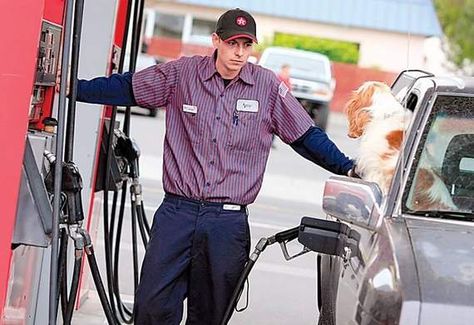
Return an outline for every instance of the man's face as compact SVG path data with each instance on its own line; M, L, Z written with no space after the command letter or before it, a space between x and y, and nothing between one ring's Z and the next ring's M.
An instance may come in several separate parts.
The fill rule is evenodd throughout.
M212 36L213 45L217 50L216 68L217 66L219 73L231 73L239 72L242 67L246 64L249 57L252 52L253 47L253 43L251 39L247 38L238 38L233 40L227 41L222 40L215 32ZM220 71L220 69L224 69L224 71Z

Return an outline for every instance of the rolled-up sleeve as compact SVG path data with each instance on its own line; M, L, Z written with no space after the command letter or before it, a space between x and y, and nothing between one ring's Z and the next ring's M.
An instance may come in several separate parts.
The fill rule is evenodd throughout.
M133 93L136 101L139 106L147 108L155 108L164 107L168 104L169 100L175 89L179 79L179 75L182 59L180 59L149 67L134 74L132 81Z
M294 96L290 92L286 85L275 78L272 89L271 97L272 105L272 122L273 132L281 138L286 143L292 143L303 135L314 123L305 110Z

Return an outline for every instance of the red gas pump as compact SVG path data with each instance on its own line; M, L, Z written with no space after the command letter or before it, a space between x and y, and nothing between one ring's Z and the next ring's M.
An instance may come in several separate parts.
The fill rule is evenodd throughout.
M4 152L0 165L0 178L4 186L0 207L1 224L0 231L0 324L48 324L48 311L45 307L49 301L51 245L51 227L52 209L43 182L49 167L48 159L44 155L45 151L54 152L57 141L55 130L45 127L53 125L58 115L58 95L55 91L58 66L63 50L65 8L67 3L73 4L74 0L26 0L22 1L3 1L0 5L0 23L3 54L0 63L0 140ZM82 49L92 49L93 54L82 60L78 76L86 78L111 72L118 63L126 34L125 29L131 0L106 0L99 2L85 2ZM102 108L92 109L78 105L76 114L87 128L77 127L74 137L77 163L84 179L82 198L85 214L84 224L90 230L100 149L104 122L104 112Z
M35 299L29 294L37 286L39 257L43 255L37 247L26 248L19 251L12 250L12 242L15 238L14 233L16 217L18 213L18 203L24 193L21 189L23 156L25 147L25 138L29 124L40 133L43 127L42 117L50 116L54 90L57 62L59 55L59 45L61 41L61 26L64 6L64 2L60 0L48 1L29 0L25 1L4 1L1 5L0 14L1 38L5 48L0 65L0 81L2 109L0 111L2 147L5 153L0 166L2 175L1 179L6 181L1 204L2 225L0 233L0 318L2 323L14 322L27 316ZM46 134L43 141L37 141L41 136L35 138L34 142L46 144L51 136ZM16 271L21 269L25 270L24 275ZM21 15L21 24L17 18Z

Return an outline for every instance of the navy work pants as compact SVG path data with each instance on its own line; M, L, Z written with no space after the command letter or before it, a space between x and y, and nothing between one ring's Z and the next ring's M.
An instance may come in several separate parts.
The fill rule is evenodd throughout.
M223 204L205 203L167 195L155 214L150 239L142 266L140 283L136 293L135 306L136 317L135 324L142 325L147 324L160 325L165 324L178 325L182 319L183 309L183 301L186 297L188 311L186 324L196 324L211 325L220 323L239 277L248 258L250 246L250 237L246 208L236 211L223 210Z

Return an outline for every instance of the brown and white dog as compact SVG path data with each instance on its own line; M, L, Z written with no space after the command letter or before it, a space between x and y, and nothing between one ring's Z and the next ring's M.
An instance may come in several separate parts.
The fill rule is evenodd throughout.
M352 138L360 138L359 156L356 161L358 174L365 180L377 183L383 194L387 194L393 176L405 133L411 123L412 112L404 108L395 97L388 86L384 83L373 81L367 81L354 92L345 107L349 122L348 136ZM412 200L415 206L413 208L417 210L437 209L442 210L455 207L445 185L439 176L428 167L419 169L416 179L416 185ZM415 207L419 201L420 206Z

